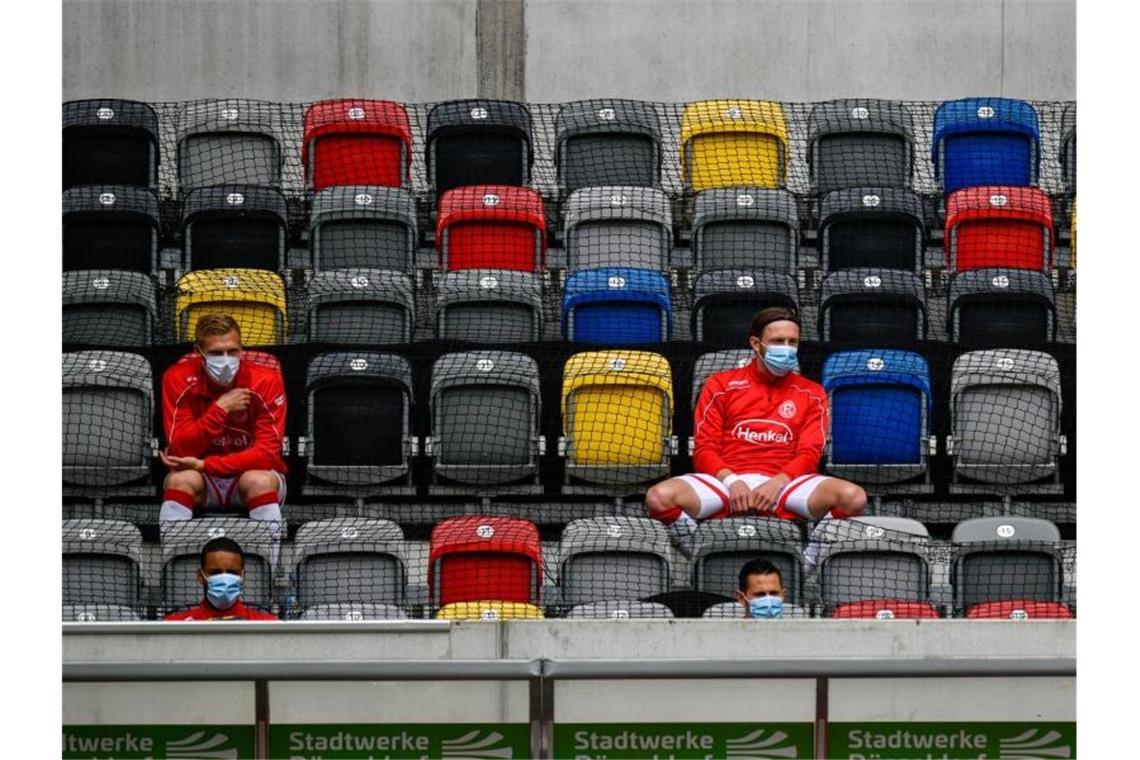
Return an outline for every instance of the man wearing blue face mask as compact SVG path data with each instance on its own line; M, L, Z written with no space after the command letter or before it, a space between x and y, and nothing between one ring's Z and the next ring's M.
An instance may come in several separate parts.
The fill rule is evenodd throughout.
M244 580L244 554L241 546L231 539L223 536L212 539L204 545L200 555L200 566L196 577L203 588L203 601L196 607L167 615L165 619L171 621L263 620L277 620L276 615L247 607L241 599Z
M785 593L780 572L773 564L758 557L745 564L739 573L738 588L733 595L742 608L744 617L755 619L776 619L782 617Z

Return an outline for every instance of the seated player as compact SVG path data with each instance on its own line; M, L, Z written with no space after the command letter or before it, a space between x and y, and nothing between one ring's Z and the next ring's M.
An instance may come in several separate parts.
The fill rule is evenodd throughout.
M782 617L785 590L779 569L768 561L760 558L756 558L746 563L739 572L738 588L734 593L734 597L743 610L743 617L759 619Z
M773 306L755 314L747 341L756 358L746 366L713 374L707 379L694 412L694 464L697 472L665 480L647 490L646 505L649 516L666 523L679 550L690 556L697 521L718 517L755 514L807 520L861 516L867 499L863 488L851 482L815 473L829 429L827 395L820 385L798 374L799 317L793 310Z
M203 588L203 601L196 607L167 615L165 619L175 621L260 620L278 620L274 614L249 608L241 600L244 577L244 553L239 544L227 537L217 537L206 543L201 550L198 579Z

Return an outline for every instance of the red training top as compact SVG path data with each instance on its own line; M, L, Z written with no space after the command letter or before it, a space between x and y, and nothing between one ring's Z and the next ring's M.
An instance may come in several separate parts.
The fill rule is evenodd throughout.
M229 610L219 610L209 606L204 599L199 606L182 611L169 614L163 619L169 621L207 621L230 620L278 620L277 616L269 612L263 612L248 607L239 599Z

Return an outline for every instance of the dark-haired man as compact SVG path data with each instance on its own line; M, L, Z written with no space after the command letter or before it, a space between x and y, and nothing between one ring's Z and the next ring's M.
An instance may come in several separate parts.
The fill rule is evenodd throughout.
M217 537L206 543L200 552L200 565L197 577L203 589L203 601L196 607L167 615L165 619L173 621L258 620L278 620L272 613L255 610L246 606L241 599L244 581L244 554L240 545L228 537Z
M735 599L743 609L744 618L766 619L782 617L785 591L779 569L767 560L756 558L745 564L740 571L738 581L738 588L734 593Z

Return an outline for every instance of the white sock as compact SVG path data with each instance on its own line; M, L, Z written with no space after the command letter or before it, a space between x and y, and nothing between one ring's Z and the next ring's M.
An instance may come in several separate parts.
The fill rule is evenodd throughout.
M160 523L169 522L191 520L193 516L193 511L185 506L173 500L167 500L161 503L159 518Z
M276 572L279 555L282 523L283 519L279 502L274 502L251 509L249 513L250 519L267 522L270 528L271 542L268 548L268 557L271 567Z

